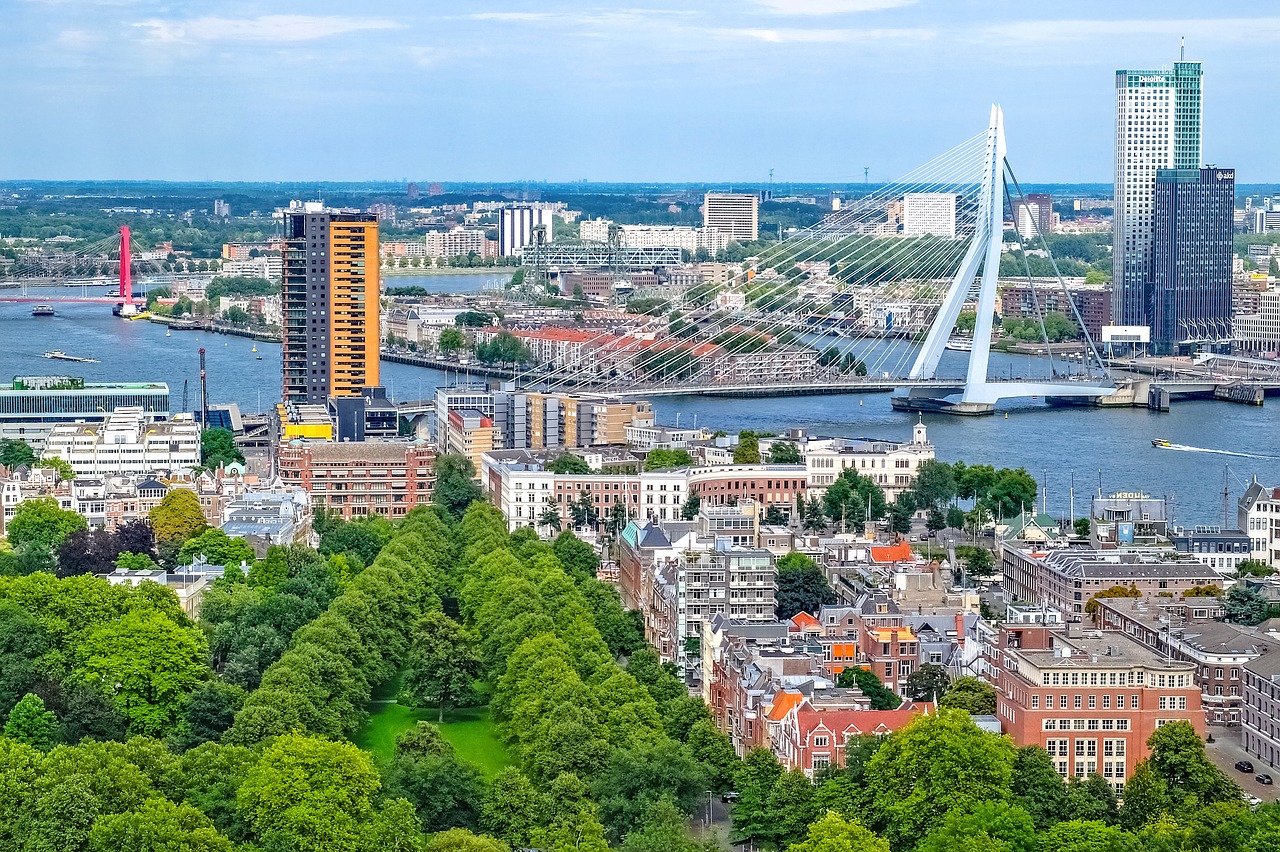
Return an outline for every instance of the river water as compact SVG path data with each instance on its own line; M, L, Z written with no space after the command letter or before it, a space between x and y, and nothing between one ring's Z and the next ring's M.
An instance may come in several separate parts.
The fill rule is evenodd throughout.
M941 459L1026 468L1038 481L1047 482L1048 511L1061 516L1069 512L1069 486L1074 472L1077 515L1101 484L1103 492L1138 491L1174 498L1174 520L1185 525L1221 524L1224 480L1230 485L1230 526L1235 526L1234 503L1253 474L1266 484L1280 485L1280 398L1260 408L1210 401L1175 401L1171 413L1160 414L1141 409L1049 409L1033 403L1002 407L994 417L971 418L925 415L930 437ZM90 381L162 381L169 384L173 410L182 410L185 382L188 410L197 404L199 393L198 348L207 350L209 395L212 402L238 402L245 412L261 411L277 400L280 386L280 345L203 332L175 331L167 338L163 326L143 321L127 322L111 316L109 305L60 303L56 318L30 317L31 304L0 303L0 376L62 374L80 375ZM812 433L908 440L916 415L894 412L885 393L792 398L734 399L699 397L659 397L653 402L660 422L705 425L712 428L776 431L799 426ZM381 377L394 399L430 398L436 386L459 380L440 371L384 362ZM394 286L450 287L454 293L478 289L494 275L458 276L396 276ZM1033 364L1028 359L992 354L991 371L998 374L1033 375ZM40 354L54 348L99 362L76 364L43 359ZM1217 452L1158 450L1150 445L1153 437ZM962 353L947 352L943 373L958 374Z

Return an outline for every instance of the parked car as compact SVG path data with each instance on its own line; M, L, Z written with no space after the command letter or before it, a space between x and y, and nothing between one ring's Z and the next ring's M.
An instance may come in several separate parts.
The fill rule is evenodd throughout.
M1254 769L1253 765L1250 761L1242 760L1235 763L1235 769L1241 772L1248 773L1253 773Z
M722 802L727 803L734 803L738 801L740 793L733 791L729 791L722 794Z
M1268 774L1259 774L1255 776L1255 780L1262 785L1270 786L1274 784L1272 777Z

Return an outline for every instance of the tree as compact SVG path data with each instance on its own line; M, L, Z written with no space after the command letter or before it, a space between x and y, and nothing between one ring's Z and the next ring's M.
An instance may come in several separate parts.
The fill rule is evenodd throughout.
M935 533L943 529L947 526L946 517L941 510L934 508L929 508L926 514L926 529L931 533Z
M1267 599L1260 591L1248 587L1243 583L1239 583L1230 589L1223 601L1224 615L1227 621L1247 625L1257 625L1268 617L1270 609Z
M1137 598L1142 596L1140 591L1133 585L1127 587L1119 585L1115 585L1097 592L1091 596L1085 605L1084 611L1089 614L1095 614L1099 606L1098 601L1102 599L1119 598Z
M945 692L950 682L950 677L942 666L931 663L924 663L907 677L905 684L908 695L912 700L921 701L926 700L936 702L939 696Z
M93 529L82 527L72 532L57 549L58 577L76 576L83 574L108 574L114 569L118 551L116 537L102 529Z
M387 788L392 793L403 797L412 804L424 829L433 832L453 827L478 828L483 799L483 784L478 771L472 765L457 761L451 746L443 740L436 728L428 723L419 723L415 729L397 739L396 756L387 772Z
M882 827L890 842L906 845L936 829L949 811L974 808L978 803L1005 800L1008 796L1014 761L1014 747L1008 739L979 730L965 714L952 710L941 710L934 716L919 716L889 739L866 764L866 787L869 792L868 810L873 827Z
M199 534L207 525L199 500L194 491L186 488L174 488L149 512L149 520L157 542L166 544L175 552L183 543Z
M695 492L691 491L681 506L681 515L682 519L688 521L697 518L700 508L700 496Z
M848 820L834 812L828 811L823 817L811 824L805 839L788 847L788 852L890 852L889 844L858 822Z
M1273 575L1277 572L1266 563L1260 560L1249 559L1237 563L1236 568L1236 574L1237 578L1243 578L1247 576L1263 577Z
M562 517L558 507L554 500L553 501L549 496L541 514L538 519L538 525L548 527L553 530L560 531L563 525Z
M1065 814L1068 818L1077 820L1100 821L1110 824L1117 822L1119 816L1117 798L1111 784L1101 775L1095 772L1089 775L1086 780L1075 775L1067 781L1067 809Z
M198 556L203 557L209 564L227 566L251 565L256 558L253 549L244 539L231 537L218 528L207 528L198 535L184 543L179 552L179 560L184 564L190 564Z
M1037 849L1036 828L1030 815L1020 806L1001 801L977 802L969 808L951 810L942 821L916 848L916 852L949 852L960 849L986 849L995 852L1032 852Z
M481 815L481 824L485 831L498 837L515 847L522 848L528 847L534 831L541 823L543 813L548 806L543 795L524 774L514 767L507 767L494 778L485 795Z
M599 524L599 512L595 506L592 496L587 491L581 491L577 500L573 501L568 504L574 527L579 528L593 529Z
M666 795L685 813L690 812L705 788L703 771L683 746L664 738L655 745L616 751L593 785L594 798L600 805L602 819L612 837L617 839L630 833L638 823L648 807Z
M940 708L949 708L963 710L972 715L995 715L997 706L995 689L991 685L977 677L968 676L955 679L938 702Z
M587 475L591 473L591 468L583 458L568 452L564 452L560 455L549 465L547 469L557 474Z
M965 570L972 577L978 578L991 576L994 570L993 554L984 547L979 546L970 548L965 558Z
M947 504L956 497L957 488L953 468L947 463L931 459L923 461L918 469L916 479L912 487L917 496L918 504L925 509L936 509Z
M839 523L842 529L860 528L866 519L874 520L884 517L887 509L887 503L883 490L870 478L859 475L856 470L851 468L841 472L832 485L828 487L823 497L822 507L826 516Z
M28 693L11 710L3 729L4 737L30 745L43 751L47 751L53 747L58 740L59 727L56 715L46 709L43 700L36 695Z
M483 497L480 487L475 482L476 472L471 460L464 456L451 454L438 457L435 464L436 482L432 502L441 507L453 517L459 520L470 505Z
M258 837L269 839L275 848L294 850L298 852L329 852L336 849L354 849L360 836L360 826L372 815L373 796L380 786L377 772L368 756L352 744L331 742L295 733L281 735L265 748L259 760L248 772L237 793L237 801L241 812Z
M481 663L471 638L456 622L439 612L429 612L421 618L415 628L406 665L407 669L404 680L404 693L411 701L419 706L435 705L438 709L438 722L443 722L446 708L470 705L475 699L474 683L481 670Z
M153 798L147 800L138 810L117 814L104 815L94 825L89 835L89 849L93 852L232 852L232 842L221 834L206 815L190 804L172 802L162 798Z
M36 466L36 455L29 445L24 441L16 439L7 439L0 439L0 467L5 467L11 470L19 466L24 465L31 468Z
M32 548L48 554L56 551L73 532L88 527L84 517L73 511L60 509L57 499L50 497L26 499L19 504L13 516L6 525L6 533L10 544L17 548Z
M786 620L801 612L816 614L821 606L836 603L836 597L817 563L803 554L793 551L780 559L777 564L777 574L776 611L779 619Z
M114 567L119 569L131 571L144 571L157 570L159 566L150 555L143 553L126 553L118 554L115 560Z
M1028 746L1019 749L1016 754L1011 785L1011 791L1016 800L1031 816L1037 829L1042 830L1061 820L1067 809L1067 790L1062 778L1058 773L1052 758L1040 746Z
M687 450L679 449L655 449L648 452L644 460L644 470L648 471L671 468L688 467L693 464L693 459Z
M207 468L219 468L231 463L245 463L245 458L242 452L235 442L234 437L230 430L218 427L203 429L200 434L201 450L201 464Z
M870 700L870 710L885 710L896 709L901 703L901 698L885 687L879 678L870 669L859 667L850 667L842 670L837 677L837 685L844 688L855 687L861 690Z
M41 459L39 463L39 467L45 467L54 469L58 481L63 482L72 481L75 477L75 473L70 463L56 456L46 456Z
M183 698L207 675L207 645L198 629L180 627L158 611L135 609L115 620L103 623L89 631L76 648L75 676L96 686L103 695L114 699L116 706L128 722L131 732L155 736L166 733L177 719Z
M446 355L450 355L466 347L466 339L463 333L457 328L446 328L441 331L439 336L438 345L440 352Z
M593 547L581 540L570 530L565 530L558 535L552 545L554 554L570 578L579 583L595 578L601 561Z
M1089 538L1091 531L1091 519L1086 517L1076 519L1073 523L1073 530L1076 537L1081 538Z
M182 703L180 718L170 741L177 750L184 751L210 741L216 741L233 725L235 713L242 707L247 693L238 686L217 680L210 680L188 695Z
M951 507L946 512L946 526L955 529L961 529L964 525L964 511L957 507Z
M669 796L663 796L650 804L645 810L636 826L626 837L621 847L623 852L699 852L700 847L688 839L686 816Z
M738 443L734 446L733 459L735 464L759 464L761 459L759 448L758 437L753 431L745 430L738 434Z
M769 464L802 464L802 457L797 444L792 441L775 441L770 445L769 454Z
M1156 729L1147 741L1150 752L1148 762L1153 773L1165 783L1171 802L1176 809L1183 802L1192 800L1201 805L1223 802L1239 801L1240 788L1207 758L1204 744L1190 723L1180 720L1168 723Z
M1170 806L1170 799L1167 785L1162 777L1153 771L1149 761L1145 760L1137 765L1125 784L1123 805L1120 810L1120 824L1128 830L1135 831L1168 811Z
M427 842L425 848L426 852L510 852L511 848L508 844L494 838L483 835L477 835L467 829L453 828L433 835Z

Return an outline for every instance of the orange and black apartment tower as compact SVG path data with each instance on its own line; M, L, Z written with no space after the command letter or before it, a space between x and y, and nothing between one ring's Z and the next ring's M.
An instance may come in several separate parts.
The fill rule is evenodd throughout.
M282 392L284 402L322 404L331 396L359 396L364 388L380 385L379 345L380 341L378 223L375 215L332 211L314 202L286 211L282 286L283 338Z

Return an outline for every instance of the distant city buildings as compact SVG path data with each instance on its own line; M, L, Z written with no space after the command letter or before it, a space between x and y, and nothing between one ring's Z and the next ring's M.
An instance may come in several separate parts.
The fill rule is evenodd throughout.
M285 402L323 404L329 396L357 396L366 387L379 385L380 365L378 226L375 215L328 210L318 203L295 204L285 214L285 249L282 294L284 320L282 397Z
M1095 343L1101 340L1103 327L1111 324L1113 292L1110 284L1100 285L1069 284L1064 295L1063 285L1057 279L1041 278L1027 283L1026 279L1002 281L1000 292L1000 317L1038 319L1049 312L1060 312L1073 322L1077 322L1077 310L1084 328Z
M1052 233L1055 229L1054 216L1051 195L1044 193L1032 193L1014 201L1014 225L1019 235L1038 246L1038 237Z
M753 194L727 193L705 193L703 205L703 223L705 229L714 229L725 234L731 239L740 242L756 241L759 237L758 197Z
M1135 71L1116 71L1116 96L1115 206L1113 224L1113 260L1114 274L1113 325L1138 326L1151 324L1148 282L1151 272L1156 211L1155 187L1158 169L1198 169L1201 165L1202 72L1200 63L1180 61L1171 70Z
M200 428L189 414L178 414L172 420L154 421L138 406L122 406L115 409L102 424L75 423L57 425L50 432L44 448L44 456L61 458L69 464L78 476L108 477L129 474L148 474L158 470L179 470L195 468L200 465Z

